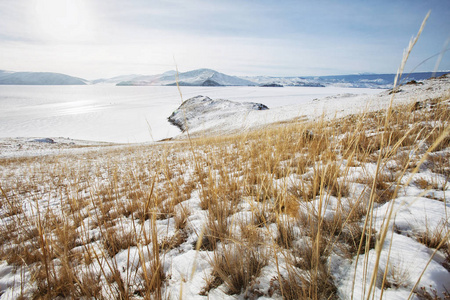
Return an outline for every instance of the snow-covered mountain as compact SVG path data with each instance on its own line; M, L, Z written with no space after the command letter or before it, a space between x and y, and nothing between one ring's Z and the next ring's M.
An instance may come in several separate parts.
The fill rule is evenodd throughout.
M104 78L96 79L91 81L92 84L100 84L115 85L120 82L133 80L133 79L145 75L135 74L131 74L127 75L121 75L110 78Z
M3 85L85 85L89 83L87 80L63 74L58 73L46 72L17 72L0 70L0 84Z
M179 85L184 86L250 86L257 85L256 83L239 77L227 75L210 69L198 69L196 70L180 73L179 72L178 79ZM177 84L176 72L170 71L159 75L149 76L140 76L127 81L120 82L116 85L165 85L169 86Z
M251 77L247 76L243 78L254 83L259 86L266 86L275 85L288 86L311 87L324 87L325 85L317 80L313 78L297 77L277 77L263 76L259 76Z
M104 84L124 86L173 86L177 84L184 86L267 86L271 87L278 86L317 87L331 86L340 87L363 88L375 88L388 89L393 87L395 74L360 74L329 76L275 77L265 76L246 76L244 77L232 76L210 69L203 68L186 72L179 73L177 78L177 72L173 70L154 75L143 75L135 74L123 75L110 78L103 78L90 81L80 78L58 73L46 72L17 72L0 70L0 85L74 85L97 84ZM408 73L401 79L400 83L406 83L410 81L422 81L433 76L431 72ZM438 77L449 72L437 72L434 76Z
M365 73L361 74L342 75L334 76L306 77L308 79L314 80L322 83L325 85L331 85L341 87L368 88L379 88L388 89L393 87L394 79L395 81L396 74L372 74ZM449 72L437 72L434 74L431 72L419 72L417 73L405 73L400 79L399 84L404 84L411 81L422 81L431 78L432 76L439 77Z
M365 88L375 88L388 89L393 87L395 74L359 74L328 76L281 77L259 76L246 76L242 77L232 76L209 69L198 69L196 70L179 73L178 83L182 86L282 86L315 87L335 86L340 87ZM118 85L136 86L149 85L165 85L170 86L176 85L177 80L175 71L171 71L157 75L142 75L134 77L129 76L116 84ZM412 80L421 81L430 78L434 74L430 72L421 72L408 74L404 76L400 83L405 83ZM440 76L448 72L437 72L434 76ZM115 82L120 77L115 77Z
M393 87L394 81L396 74L381 74L364 73L360 74L341 75L333 76L320 76L290 77L272 77L266 76L244 77L243 78L249 81L255 82L258 85L263 86L272 85L295 86L321 87L328 86L358 88L373 88L388 89ZM405 74L402 78L399 83L403 84L413 80L418 81L422 81L428 79L433 76L433 72L419 72L415 73ZM438 77L449 72L437 72L434 76Z

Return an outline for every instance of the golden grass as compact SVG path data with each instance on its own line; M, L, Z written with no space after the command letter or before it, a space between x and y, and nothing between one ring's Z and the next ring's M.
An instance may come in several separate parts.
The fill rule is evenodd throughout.
M438 176L449 178L449 137L444 135L450 122L449 97L423 102L420 107L395 107L387 120L384 112L372 112L329 121L284 123L241 134L131 147L77 155L37 158L1 159L0 166L6 175L1 178L0 234L0 254L9 264L26 268L32 274L34 298L53 298L59 296L129 299L135 297L164 299L169 276L163 268L166 253L179 248L189 240L197 250L211 253L212 273L205 277L204 295L218 287L230 294L261 295L254 287L259 275L267 265L278 269L267 296L278 294L287 299L335 299L338 293L328 265L328 256L338 252L346 258L354 258L374 248L380 229L371 227L370 215L374 208L397 197L400 178L420 165ZM439 245L448 253L448 243L441 243L448 235L447 226L440 231L422 233L416 238L429 247ZM205 212L205 223L201 232L191 226L190 217L195 213L188 203L195 193L199 197L199 208ZM136 250L139 255L137 263L130 258L125 272L117 267L117 256ZM356 179L348 176L351 169L375 165L380 157L379 169ZM400 270L391 269L385 287L402 285ZM421 188L447 188L419 177L412 184ZM431 146L440 139L430 154L404 155L411 152L418 153L419 145ZM172 236L159 238L160 232L168 229L170 223L175 229ZM325 209L335 203L333 216L324 216ZM281 264L273 253L279 253L286 259ZM362 192L354 192L357 184L365 187ZM249 212L244 220L238 215L242 212ZM427 124L441 124L431 128Z

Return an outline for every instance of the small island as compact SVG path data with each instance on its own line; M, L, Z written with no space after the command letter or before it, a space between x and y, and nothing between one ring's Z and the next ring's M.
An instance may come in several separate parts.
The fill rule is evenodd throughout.
M265 84L259 86L261 87L284 87L283 85L275 83L268 83L270 84Z

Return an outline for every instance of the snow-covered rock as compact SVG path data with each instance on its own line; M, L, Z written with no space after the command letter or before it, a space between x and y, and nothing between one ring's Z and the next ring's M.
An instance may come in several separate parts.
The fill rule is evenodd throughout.
M174 111L168 119L170 123L171 123L179 128L183 131L187 129L194 129L201 125L209 122L212 120L219 118L226 118L237 113L255 110L266 110L269 108L263 104L250 102L233 102L228 100L220 99L214 100L208 97L199 95L183 102L178 109Z

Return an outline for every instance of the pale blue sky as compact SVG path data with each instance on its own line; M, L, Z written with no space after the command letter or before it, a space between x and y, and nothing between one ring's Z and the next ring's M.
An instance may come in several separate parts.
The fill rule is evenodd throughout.
M366 72L381 73L395 73L400 63L403 52L412 36L416 34L425 15L431 8L431 15L420 40L413 51L406 71L411 71L423 61L441 51L450 36L450 0L418 1L414 0L404 1L311 1L175 0L156 1L152 0L0 0L0 69L19 71L43 71L58 72L90 79L126 74L156 74L175 68L174 57L181 72L198 68L210 68L232 75L261 75L286 76L330 75ZM415 71L432 71L436 62L436 56L418 67ZM443 57L439 70L450 70L450 50Z

